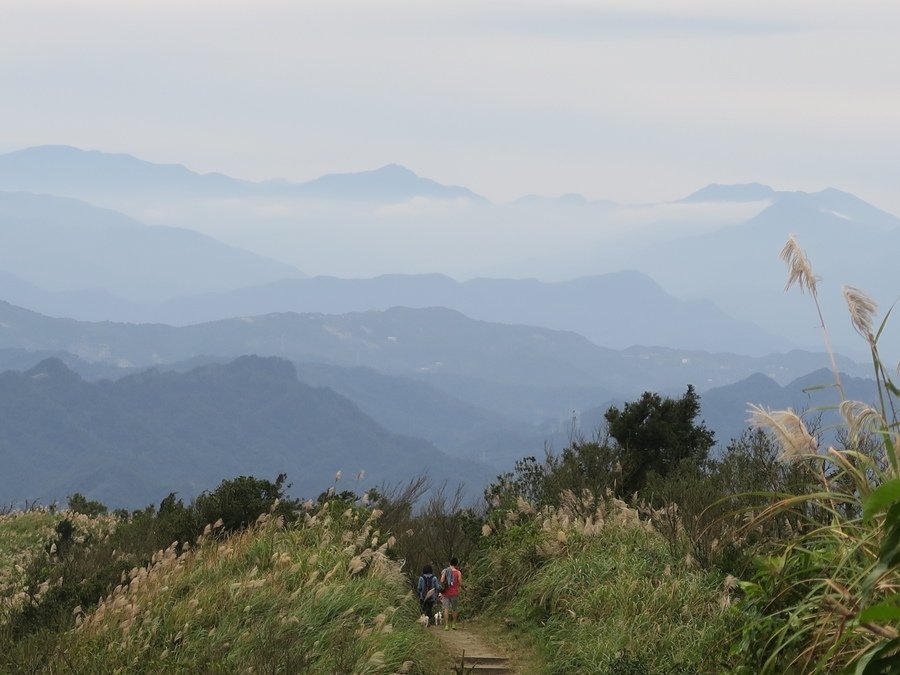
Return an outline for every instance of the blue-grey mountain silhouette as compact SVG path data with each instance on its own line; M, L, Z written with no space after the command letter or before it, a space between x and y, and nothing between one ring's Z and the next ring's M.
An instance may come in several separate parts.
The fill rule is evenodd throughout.
M6 285L24 281L38 288L26 292L35 293L39 290L62 292L94 291L139 300L160 300L201 290L222 290L302 275L296 268L224 244L212 238L188 229L145 225L125 215L72 199L26 193L0 192L0 270L9 275L2 280Z
M462 458L451 459L423 440L390 434L343 397L326 388L313 388L298 381L292 364L274 358L242 357L230 363L202 366L185 373L148 371L114 381L86 382L57 359L47 359L25 373L10 371L0 374L0 409L5 423L0 428L0 504L41 498L42 503L62 499L76 491L113 506L138 507L158 502L171 490L188 499L224 479L239 475L274 476L287 471L295 494L313 497L333 483L336 470L344 470L346 481L338 487L359 490L413 478L429 466L454 467L431 477L436 482L465 483L474 495L496 473L493 468ZM367 477L357 482L353 476L364 469Z
M481 202L485 199L464 187L443 185L430 179L419 176L403 166L391 164L369 171L330 174L303 183L279 179L257 182L236 179L219 173L196 173L179 164L156 164L129 155L83 150L68 146L48 145L28 148L0 156L0 190L48 193L107 203L104 197L127 196L146 198L164 196L174 198L295 196L335 200L368 200L378 202L402 201L418 196L445 199L465 198Z

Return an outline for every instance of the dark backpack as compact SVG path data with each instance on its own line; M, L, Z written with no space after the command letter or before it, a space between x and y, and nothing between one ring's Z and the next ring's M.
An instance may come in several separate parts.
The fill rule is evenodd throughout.
M437 599L438 589L439 583L438 585L437 578L433 575L422 575L420 578L422 582L422 589L420 595L420 602L434 601ZM434 591L430 597L427 596L429 589Z

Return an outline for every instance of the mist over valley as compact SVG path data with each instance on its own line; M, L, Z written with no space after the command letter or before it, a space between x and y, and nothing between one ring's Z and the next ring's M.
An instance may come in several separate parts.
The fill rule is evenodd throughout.
M419 441L422 454L449 452L472 462L470 495L521 457L557 451L578 437L602 434L604 410L652 390L676 397L689 384L696 386L721 447L741 433L754 392L771 399L764 382L790 387L777 397L800 410L813 403L794 383L826 364L813 307L781 291L780 246L794 232L826 268L900 232L898 218L843 191L782 192L761 184L708 186L672 203L623 205L571 195L548 199L532 195L498 205L464 187L442 185L394 164L375 171L327 175L309 182L247 181L114 154L44 145L0 156L0 367L25 374L55 358L89 382L127 382L149 368L175 373L251 355L285 358L296 365L289 379L331 389L386 431ZM317 448L297 437L296 449L271 451L257 469L273 472L280 458L295 469L292 479L307 491L337 470L366 470L370 479L409 478L406 462L373 456L369 466L345 467L336 454L326 467ZM44 493L59 500L67 489L114 500L153 493L127 488L143 470L101 481L71 478ZM842 372L865 376L864 356L848 323L831 326ZM866 264L856 273L871 291L888 295L895 283L886 266ZM126 456L171 464L160 449L119 439ZM47 441L35 436L34 444L4 444L12 462L47 451ZM822 280L822 307L831 316L844 311L835 281ZM274 237L276 255L261 255L237 245L258 235ZM498 270L528 270L528 277L488 274L468 277L482 255ZM86 477L109 461L98 448L81 459ZM353 458L361 437L343 438L336 427L334 445ZM227 450L244 458L242 470L254 474L253 450ZM199 493L204 481L193 477L182 492ZM177 382L163 377L156 386L161 396ZM743 385L746 401L737 406L732 390ZM211 446L194 460L215 454Z

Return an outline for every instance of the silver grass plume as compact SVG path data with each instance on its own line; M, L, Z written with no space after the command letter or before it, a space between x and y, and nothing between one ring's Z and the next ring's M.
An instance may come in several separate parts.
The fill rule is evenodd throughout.
M817 293L817 283L819 279L815 275L805 253L797 242L792 233L781 252L780 257L787 265L789 270L789 276L784 289L789 290L795 283L800 287L801 293L805 288L815 297Z
M778 411L770 411L760 406L750 404L750 424L756 427L767 429L775 435L781 446L782 452L779 458L785 461L794 461L808 454L815 454L818 447L817 441L808 431L801 418L790 409Z
M856 439L860 433L884 428L887 426L881 413L869 405L860 401L846 400L840 403L839 409L841 414L845 421L850 433L851 438Z
M862 290L846 285L842 287L842 292L847 303L853 325L856 331L866 339L870 345L874 345L875 339L872 330L874 316L877 310L877 303Z
M843 388L840 375L831 341L817 297L817 284L819 280L815 275L803 249L799 246L793 233L782 249L780 257L788 265L789 275L785 287L786 292L796 283L800 288L801 292L805 289L809 290L814 302L818 314L827 352L830 358L832 371L837 386L842 398L844 397Z

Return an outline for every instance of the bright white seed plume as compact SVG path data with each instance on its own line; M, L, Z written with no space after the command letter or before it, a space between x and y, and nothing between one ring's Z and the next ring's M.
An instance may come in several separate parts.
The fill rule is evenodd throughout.
M846 285L842 287L842 292L847 303L852 323L857 332L861 334L870 344L874 343L874 338L872 330L873 318L877 310L877 303L873 300L863 291L857 288Z
M886 426L883 417L876 409L865 403L853 400L846 400L840 403L839 409L841 414L844 419L849 430L852 438L856 438L860 432L876 429L880 429Z
M818 279L814 274L810 264L804 252L792 234L781 251L780 257L787 264L789 271L789 276L785 286L786 291L796 283L802 291L806 289L815 297Z
M767 429L775 435L781 446L782 450L781 459L789 461L797 459L805 455L816 453L818 445L817 441L808 431L801 418L790 409L778 411L770 411L760 406L751 404L749 411L751 415L749 422L756 427Z

